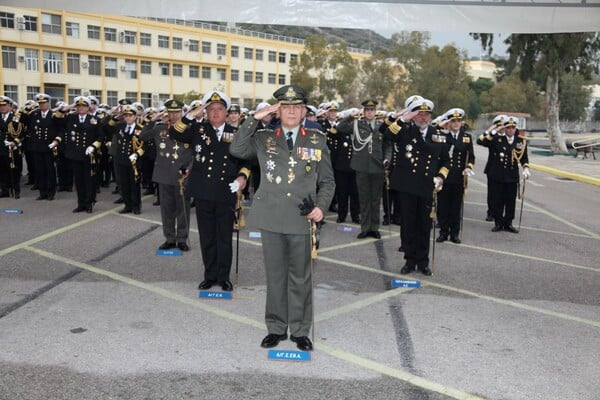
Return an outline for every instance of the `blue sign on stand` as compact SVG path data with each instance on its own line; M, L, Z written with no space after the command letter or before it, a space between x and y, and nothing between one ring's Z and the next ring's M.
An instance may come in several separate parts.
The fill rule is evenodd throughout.
M310 352L306 351L284 350L268 350L268 359L272 360L281 361L310 361L311 357Z
M159 249L156 251L156 255L159 256L181 256L182 254L182 252L178 249L171 249L163 250Z
M226 292L220 292L204 291L200 291L199 293L199 297L201 298L216 299L232 299L232 293Z
M420 281L418 280L403 280L396 279L392 280L391 285L393 287L414 288L420 288Z
M336 227L338 228L336 229L341 232L357 232L357 227L347 226L344 225Z
M3 213L8 214L23 214L23 210L19 209L3 209Z
M261 233L259 232L249 232L249 237L252 238L261 238Z

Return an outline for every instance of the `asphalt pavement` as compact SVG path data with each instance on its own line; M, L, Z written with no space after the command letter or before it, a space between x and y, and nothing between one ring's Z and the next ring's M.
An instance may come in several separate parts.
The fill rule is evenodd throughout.
M20 200L0 198L0 399L482 399L597 400L600 392L600 187L600 159L549 155L541 149L530 148L532 178L526 182L520 233L491 232L492 222L486 222L486 183L483 169L488 150L476 147L476 175L470 179L464 210L463 244L436 243L433 277L398 274L403 263L398 225L381 226L382 240L355 239L360 227L352 223L336 224L336 215L329 213L321 234L321 245L315 267L315 348L308 361L273 360L259 344L264 335L265 282L260 241L252 227L244 227L239 238L239 261L234 260L232 279L239 278L232 299L200 299L197 287L203 272L194 210L192 214L191 251L180 256L156 256L156 247L163 242L159 208L152 206L153 196L144 196L142 215L119 214L110 188L102 190L94 214L74 214L75 193L59 193L54 201L36 201L37 193L24 186ZM392 287L393 280L418 280L420 288ZM285 354L297 349L288 339L275 348ZM522 204L517 201L517 225Z

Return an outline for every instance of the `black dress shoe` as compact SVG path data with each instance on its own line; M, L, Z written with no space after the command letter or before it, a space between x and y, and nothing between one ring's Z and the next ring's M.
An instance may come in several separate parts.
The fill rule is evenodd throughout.
M115 194L119 194L120 191L118 187L117 187L110 193Z
M382 225L387 226L391 223L390 222L389 218L385 218L384 216L382 223Z
M283 333L285 334L268 334L262 341L260 345L264 348L270 348L274 347L278 345L280 341L288 339L287 338L287 334Z
M409 265L408 263L404 265L401 270L400 273L404 275L412 272L415 270L415 266L413 265Z
M493 217L491 215L487 215L485 219L485 221L488 221L489 222L493 221Z
M402 244L398 249L399 252L404 252L404 248Z
M82 212L86 210L86 207L82 206L79 206L74 209L73 210L74 213Z
M126 207L122 209L119 212L119 214L124 214L133 212L132 211L132 209L128 207Z
M58 187L57 192L62 192L66 191L66 188L64 187Z
M47 196L43 195L38 196L35 200L43 200L47 198Z
M215 281L209 280L204 280L199 284L198 289L203 290L205 290L211 288L215 283Z
M345 222L345 218L338 217L336 221L338 223L343 223Z
M229 292L233 291L233 287L232 283L228 280L227 281L223 281L221 284L221 287L223 291Z
M367 231L363 232L360 232L357 236L358 239L362 239L367 237L368 235L369 237L369 232L365 232Z
M182 251L189 251L190 249L188 245L184 242L179 242L178 244L177 242L177 247Z
M356 224L360 224L360 218L358 217L352 217L352 222Z
M20 199L20 193L15 193L14 198L15 199Z
M518 233L519 231L511 224L510 224L504 227L505 232L506 231L513 233Z
M133 214L137 215L141 214L141 212L140 208L136 208L138 207L134 208L133 207L132 213L133 211Z
M124 203L123 197L122 199L121 197L119 198L112 203L116 204L120 204Z
M166 241L161 245L159 246L159 250L166 250L177 247L176 246L176 244L174 242L170 242Z
M154 206L158 206L160 205L160 201L158 199L151 204Z
M298 349L302 350L303 351L309 351L313 350L313 345L309 338L306 336L296 337L292 335L291 334L290 339L290 340L296 343Z
M68 192L72 192L73 191L72 187L68 187L64 189L66 190L64 191Z
M423 274L427 276L431 276L432 274L432 272L428 266L422 266L424 267L419 267L419 269L422 273Z
M376 239L381 239L381 235L379 231L371 231L367 233L371 234L369 235Z
M502 230L504 228L501 225L497 224L490 230L493 232L498 232Z
M47 196L46 199L46 200L50 201L54 200L55 196L54 194L51 194Z
M441 233L438 237L437 239L436 237L436 242L441 243L446 241L447 239L448 241L448 236L447 234L443 234Z
M143 195L147 195L154 194L154 190L152 189L147 189L141 194Z
M33 184L33 186L29 189L32 190L39 190L39 186L35 184Z
M450 237L450 241L456 244L460 244L461 242L460 238L456 235L454 235Z
M87 212L85 213L93 213L93 206L87 206L85 211Z

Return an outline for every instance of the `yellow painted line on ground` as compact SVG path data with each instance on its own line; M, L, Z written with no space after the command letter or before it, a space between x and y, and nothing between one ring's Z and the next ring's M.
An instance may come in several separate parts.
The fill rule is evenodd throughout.
M481 294L452 286L421 279L420 280L423 286L427 285L470 296L509 306L559 318L589 325L596 327L600 327L600 321L596 321L582 318L563 313L556 312L538 307L531 306L514 301ZM392 276L398 278L405 278L405 276L395 273L344 261L337 260L326 257L321 257L322 260L330 263L387 276ZM514 255L510 253L505 254Z
M321 342L316 342L315 348L334 357L360 366L367 369L407 382L413 385L457 399L466 400L480 400L485 398L466 392L461 391L415 375L405 371L399 370L371 360L356 355L340 349L329 346ZM392 399L394 396L390 396Z
M264 323L218 308L202 303L197 299L193 299L125 276L51 253L46 251L29 246L23 246L23 248L47 258L68 264L96 274L101 275L122 283L145 290L165 298L203 310L219 317L226 318L235 322L253 327L265 331ZM469 393L458 390L395 368L390 367L378 362L364 358L340 349L317 342L315 348L334 357L362 368L368 369L406 382L430 391L441 393L453 398L469 400L482 399ZM392 293L395 295L400 293Z
M368 297L366 298L329 311L323 312L315 316L315 321L319 322L339 316L343 314L358 310L370 305L380 302L388 298L400 295L409 291L415 290L415 288L394 288Z
M580 174L573 173L550 167L538 164L534 164L530 163L529 165L531 169L540 171L548 173L562 177L572 179L581 182L593 185L600 187L600 179Z

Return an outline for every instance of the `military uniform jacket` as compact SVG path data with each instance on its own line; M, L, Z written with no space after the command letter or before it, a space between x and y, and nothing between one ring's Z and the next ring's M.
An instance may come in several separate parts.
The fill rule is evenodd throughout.
M338 147L338 142L337 129L336 124L328 120L319 121L322 127L321 131L325 132L327 139L327 144L331 154L332 162L335 166L335 157L336 159L335 153Z
M78 161L82 161L88 157L84 154L88 146L94 146L96 150L99 150L104 137L101 125L101 121L90 115L86 115L83 123L80 123L79 115L75 114L71 114L65 115L60 112L54 112L53 118L57 125L65 129L55 139L64 144L64 154L66 158Z
M329 132L328 137L329 145L334 147L332 150L330 146L330 151L332 159L332 164L335 170L347 172L352 171L351 164L353 153L352 139L353 135L352 125L353 117L349 117L349 123L345 122L348 120L342 120L334 130Z
M353 153L350 165L352 169L358 172L373 174L379 173L383 174L383 161L384 157L383 152L383 134L379 132L380 122L374 121L374 130L366 120L357 120L351 116L341 121L338 127L338 132L350 132L352 140L351 145L353 148Z
M27 132L27 149L36 152L49 152L53 151L47 146L54 141L59 131L56 123L54 119L52 110L47 110L46 116L42 118L42 112L38 109L22 117L26 122L28 127Z
M184 117L171 128L170 133L176 140L190 144L193 161L189 178L187 179L186 194L197 199L235 204L236 194L231 192L229 186L241 173L248 178L250 174L250 170L248 164L232 156L229 151L230 144L236 134L236 129L226 123L220 142L212 125L206 121L201 122L191 121Z
M156 123L150 122L144 128L141 135L141 139L147 144L152 142L157 150L152 180L160 184L177 185L180 174L179 172L182 167L187 167L191 164L192 158L192 151L189 143L184 143L173 138L174 134L170 133L171 125L164 123ZM180 135L176 133L175 137Z
M397 191L431 199L433 193L433 178L437 176L446 179L449 166L449 158L445 135L439 133L434 127L428 126L424 139L417 125L410 123L404 123L399 120L386 128L384 134L387 139L393 141L397 146L400 152L398 164L393 170L391 180L391 188Z
M248 218L248 224L261 229L284 234L309 234L309 226L306 217L300 215L299 204L310 195L317 206L324 210L328 208L335 190L334 178L326 136L320 130L300 127L291 153L288 149L286 137L281 128L257 130L259 121L250 116L242 125L238 134L234 139L230 149L233 155L246 159L258 158L261 170L261 184L254 196L252 210Z
M140 157L144 154L145 149L145 145L143 141L140 137L142 132L143 127L136 121L133 133L126 133L127 125L123 120L110 128L112 131L112 135L111 148L114 147L114 151L113 158L118 165L129 166L132 164L129 156L135 153Z
M525 139L515 133L513 143L509 144L506 135L489 135L483 134L477 139L477 143L490 149L487 166L487 172L488 178L498 182L508 183L519 181L519 162L524 167L528 166L527 144Z
M457 184L463 182L463 172L465 168L473 168L475 160L472 137L461 128L459 132L456 141L451 132L446 134L446 142L449 147L450 164L449 165L449 172L445 183L450 183Z
M8 147L4 145L4 141L15 142L18 146L25 139L26 131L26 127L20 120L20 116L16 116L13 112L9 112L6 121L0 116L0 155L8 156L9 152ZM13 154L20 154L20 148L16 147L13 151Z

